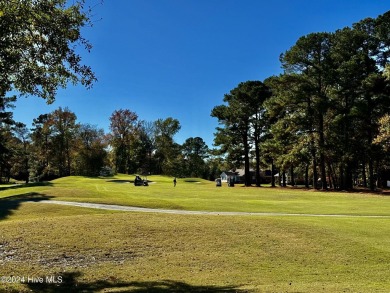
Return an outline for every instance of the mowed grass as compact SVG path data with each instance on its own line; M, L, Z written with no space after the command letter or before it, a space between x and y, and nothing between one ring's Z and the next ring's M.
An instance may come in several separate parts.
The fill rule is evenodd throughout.
M389 215L388 197L370 194L330 193L286 189L229 187L216 188L214 184L205 181L180 179L175 189L171 178L157 177L149 187L138 187L126 182L126 175L109 179L64 178L42 186L20 187L0 190L0 279L0 291L17 292L382 292L390 292L390 218L362 218L355 215ZM284 216L231 216L187 215L117 212L39 203L43 199L84 201L196 210L298 212L325 214L351 214L356 216L324 217ZM50 284L50 280L62 281Z
M221 211L262 212L320 214L376 215L390 216L390 201L388 197L380 194L358 193L326 192L310 191L299 189L286 188L254 187L247 188L240 185L230 188L225 184L221 187L216 187L214 182L197 179L178 179L177 187L173 187L173 178L158 176L147 177L150 182L148 187L141 186L135 187L132 182L135 176L123 175L110 178L100 178L68 177L55 180L46 184L31 185L25 186L21 185L13 188L6 188L0 192L0 198L32 196L39 197L46 199L125 205L141 207L187 210Z

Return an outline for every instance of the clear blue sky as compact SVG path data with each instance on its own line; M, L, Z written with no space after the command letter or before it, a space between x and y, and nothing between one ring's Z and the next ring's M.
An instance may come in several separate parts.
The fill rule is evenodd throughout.
M385 0L183 0L107 0L93 8L94 25L83 30L85 36L93 45L92 53L82 52L83 62L93 67L99 80L90 91L81 86L71 87L60 91L54 104L49 106L42 100L35 97L23 98L16 103L14 118L30 127L33 119L44 113L48 113L59 107L69 107L77 116L79 122L93 124L109 132L109 118L115 109L128 109L137 113L140 119L150 121L170 117L178 119L182 130L174 137L179 144L189 137L201 136L208 145L212 146L217 120L209 116L213 107L222 104L223 95L245 80L263 80L267 77L281 73L279 55L289 49L300 37L313 32L332 32L368 17L376 17L390 9L390 2ZM93 6L101 0L86 0Z

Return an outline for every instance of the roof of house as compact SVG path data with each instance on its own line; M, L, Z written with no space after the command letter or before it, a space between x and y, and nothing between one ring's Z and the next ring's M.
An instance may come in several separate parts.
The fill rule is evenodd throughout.
M236 173L240 176L244 176L245 174L245 169L236 169ZM252 169L250 169L250 173L254 173L255 171Z
M221 173L225 173L227 176L231 176L238 175L238 173L237 172L229 171L225 171Z

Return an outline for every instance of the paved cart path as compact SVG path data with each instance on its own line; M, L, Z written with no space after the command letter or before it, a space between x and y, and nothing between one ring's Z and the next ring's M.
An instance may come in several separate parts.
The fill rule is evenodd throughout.
M80 202L60 201L52 200L44 200L35 203L55 204L98 209L111 210L122 211L135 212L158 213L170 214L185 215L206 215L229 216L290 216L313 217L340 217L363 218L390 218L390 216L380 215L357 215L335 214L312 214L290 213L259 212L228 212L206 211L175 210L169 209L159 209L147 208L128 206L105 204L92 203Z

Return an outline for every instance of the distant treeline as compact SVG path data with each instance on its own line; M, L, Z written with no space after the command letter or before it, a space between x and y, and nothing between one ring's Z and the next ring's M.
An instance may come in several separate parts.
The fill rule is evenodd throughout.
M96 176L109 173L122 173L147 175L152 174L163 174L181 177L202 177L208 179L213 179L219 175L218 162L212 159L206 160L209 156L209 149L201 137L188 138L182 145L175 142L173 136L180 130L180 124L178 120L172 118L162 119L152 122L139 120L137 114L128 110L117 110L110 116L110 132L106 133L94 125L77 123L77 115L68 109L60 108L50 113L41 115L33 120L33 129L28 129L25 125L18 123L2 128L2 142L3 150L1 154L0 177L4 181L14 178L28 182L30 180L38 181L73 175Z

